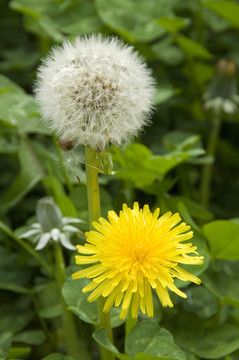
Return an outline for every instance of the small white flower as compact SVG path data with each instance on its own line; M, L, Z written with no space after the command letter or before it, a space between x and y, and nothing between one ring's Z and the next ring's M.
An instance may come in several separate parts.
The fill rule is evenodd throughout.
M36 212L37 218L39 222L31 225L31 229L24 233L20 235L22 238L26 238L30 237L34 235L34 242L37 243L36 250L40 250L44 248L50 241L60 242L62 246L68 249L73 251L77 249L70 241L70 233L79 233L82 231L80 229L70 224L73 223L82 223L83 221L79 219L68 217L63 217L59 208L51 197L46 197L38 201Z
M51 128L61 136L61 141L67 143L72 142L76 145L88 145L96 149L103 149L110 143L119 145L124 141L129 141L132 136L136 135L149 120L149 115L152 108L154 93L154 81L151 76L151 72L133 49L116 38L104 38L100 35L88 37L77 37L73 44L66 40L61 47L54 48L40 67L37 76L37 85L35 91L37 101L40 105L43 117L50 124Z

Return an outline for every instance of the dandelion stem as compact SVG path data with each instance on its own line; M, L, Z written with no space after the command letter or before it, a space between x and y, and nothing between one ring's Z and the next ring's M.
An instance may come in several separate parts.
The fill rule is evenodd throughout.
M211 164L205 164L202 170L202 174L200 190L201 196L201 203L206 207L208 207L210 200L210 195L211 185L213 170L213 163L209 163ZM216 149L221 126L221 120L220 115L215 115L213 121L213 126L210 135L207 148L207 155L212 157L215 158Z
M78 336L76 327L73 316L71 312L67 310L67 306L63 297L61 293L60 293L62 308L63 321L64 333L67 349L70 356L75 360L90 360L89 354L88 354L86 349L83 343L78 340ZM60 290L60 292L65 280L65 264L61 246L59 243L54 244L55 255L55 259L57 272L56 277Z
M136 324L137 323L137 319L133 319L132 316L131 310L131 306L130 305L130 310L129 310L127 319L125 325L125 329L126 337L127 337L129 333Z
M87 191L90 230L93 230L92 222L98 220L100 216L100 199L98 177L98 173L97 166L98 168L97 160L97 156L96 151L86 145L85 150L86 174ZM101 296L98 300L99 325L99 327L106 327L108 331L108 335L111 342L113 342L113 336L111 327L110 322L110 318L108 312L107 314L103 312L104 300ZM114 360L114 356L107 350L101 346L99 346L100 352L101 360Z
M61 149L60 148L57 143L57 139L55 135L53 135L53 139L54 143L57 153L60 163L61 167L62 167L64 179L65 179L65 183L69 192L71 192L73 189L73 187L70 181L70 180L67 175L67 172L64 165L64 161Z

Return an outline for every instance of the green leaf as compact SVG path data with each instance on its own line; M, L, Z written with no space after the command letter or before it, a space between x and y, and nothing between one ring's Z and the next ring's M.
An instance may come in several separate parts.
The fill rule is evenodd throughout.
M51 319L60 316L62 313L62 308L61 304L57 304L52 306L46 307L44 308L39 310L38 313L40 317L46 319Z
M6 359L7 356L11 347L12 337L11 333L7 332L5 332L0 335L0 358L2 359Z
M211 212L199 203L189 198L182 196L170 196L166 198L171 210L175 211L179 211L181 215L186 215L187 213L191 215L191 217L201 220L205 221L209 221L213 219L213 213ZM200 229L199 229L196 224L197 229L200 233Z
M0 153L3 154L7 154L16 152L18 149L19 145L14 137L10 140L2 137L0 139Z
M239 4L234 1L225 0L223 1L219 0L221 1L204 1L203 4L209 8L211 10L222 17L227 20L233 25L237 27L239 27Z
M223 357L230 354L239 349L239 326L234 325L230 324L224 324L212 329L208 329L205 333L203 338L198 345L195 354L201 358L208 359L215 359Z
M41 359L42 360L75 360L72 357L63 355L64 354L57 353L53 353Z
M237 275L239 270L239 266L238 262L230 262L232 261L227 262L217 261L216 265L217 267L217 271L204 273L201 277L203 283L208 290L219 299L221 303L239 307L239 296L238 277Z
M8 357L10 359L14 358L14 359L18 358L23 357L31 353L31 348L27 346L21 346L17 347L12 347L9 352Z
M177 35L176 41L178 44L187 55L191 57L201 58L202 59L209 60L213 58L213 56L203 45L196 41L186 37L182 35L178 36Z
M32 311L28 309L27 311L20 310L16 307L10 306L1 306L0 309L0 332L3 331L7 330L14 333L20 331L25 328L32 319L34 315Z
M33 290L38 300L38 312L39 316L48 319L60 316L62 313L62 307L61 300L59 297L59 290L58 285L53 280L52 282L48 282L44 284L34 287Z
M45 38L53 40L56 42L60 42L65 38L65 34L69 34L82 35L87 33L96 32L101 28L102 24L96 13L95 7L93 2L85 2L84 0L59 2L42 0L40 3L33 0L12 0L10 3L11 8L24 14L27 20L26 26L28 30L40 36L44 36Z
M203 335L204 331L204 325L202 319L201 319L195 315L187 313L181 312L178 315L174 316L174 322L169 324L171 332L174 336L175 341L180 348L190 353L194 353L200 338L200 345L201 343L201 339Z
M229 220L217 220L207 224L202 227L210 245L212 256L217 259L234 260L239 260L239 225Z
M190 20L177 17L163 17L158 20L158 23L165 28L168 32L173 33L174 33L180 30L186 26L190 23Z
M95 341L102 346L112 353L120 360L130 360L130 357L126 355L122 354L120 354L116 347L111 343L108 337L108 333L106 328L99 328L94 332L92 336Z
M144 353L161 358L170 359L186 359L183 353L174 343L173 338L169 331L166 330L159 327L159 325L153 321L143 321L137 324L130 332L126 339L126 351L130 357L134 357L138 353Z
M151 41L165 34L166 30L157 22L159 18L172 15L172 7L175 1L169 0L149 0L146 2L143 0L138 0L137 3L132 0L96 0L96 6L100 17L103 22L106 25L122 36L127 40L131 42L140 41L142 42Z
M217 313L218 307L217 299L208 289L201 285L202 286L196 286L190 287L185 291L187 295L187 299L182 301L182 305L185 312L188 312L193 313L199 316L200 318L207 319L213 316Z
M82 290L90 281L86 278L74 280L69 277L65 282L62 289L62 294L69 308L68 309L73 312L82 320L88 323L95 324L98 318L98 313L96 301L91 303L87 301L89 294L82 293Z
M14 342L22 342L29 345L40 345L46 340L44 332L41 330L29 330L20 333L14 336L13 339Z
M152 51L156 54L157 58L167 65L174 66L179 65L184 60L185 56L183 51L179 47L174 44L173 43L173 38L170 36L168 36L163 38L163 39L152 45ZM174 90L174 95L178 94L181 91L177 89ZM161 83L159 89L162 87ZM168 90L170 89L169 87Z
M149 354L143 353L137 353L134 358L134 360L158 360L165 359L157 356L154 356ZM174 360L172 359L166 359L169 360Z
M158 104L164 103L179 93L179 91L168 86L163 87L161 86L156 90L155 97L154 101L155 105L160 105Z
M111 152L114 162L120 164L120 169L115 174L116 177L134 182L135 187L143 188L152 184L156 179L160 179L168 173L172 169L181 163L186 161L190 158L200 156L206 152L200 148L191 149L191 145L184 149L173 151L164 155L154 155L144 144L129 144L124 150L120 150L114 147L113 146Z
M31 273L27 269L22 267L20 268L16 268L16 264L20 261L20 257L18 254L14 253L9 254L3 247L0 247L0 289L8 290L11 291L22 294L26 294L30 292L29 291L26 286L28 284L31 277Z
M20 173L15 180L11 186L4 195L1 202L1 208L4 212L8 210L14 206L28 193L33 189L43 176L43 174L39 165L38 161L32 151L30 143L26 139L21 139L21 141L18 154L21 167Z
M14 82L5 76L1 74L0 75L0 94L7 93L13 93L24 94L24 90Z
M41 119L38 113L38 106L34 99L31 95L25 93L24 90L7 78L1 75L0 80L0 120L4 121L11 126L15 128L21 133L30 133L49 134L49 131Z

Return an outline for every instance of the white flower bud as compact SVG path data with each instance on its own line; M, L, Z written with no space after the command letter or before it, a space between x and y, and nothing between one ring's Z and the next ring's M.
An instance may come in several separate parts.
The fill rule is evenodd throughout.
M123 142L128 141L141 130L143 126L149 122L149 117L152 107L154 92L154 81L151 76L151 72L133 49L115 38L102 38L100 35L82 38L78 36L72 44L66 40L61 47L54 48L51 53L44 61L40 67L37 76L37 85L35 91L37 101L40 105L43 117L57 133L61 137L61 141L71 142L77 145L87 145L101 150L111 143L119 145Z

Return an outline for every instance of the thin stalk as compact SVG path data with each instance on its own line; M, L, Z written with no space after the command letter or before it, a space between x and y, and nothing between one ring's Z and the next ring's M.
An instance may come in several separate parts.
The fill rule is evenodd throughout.
M89 218L90 230L93 230L92 222L98 220L100 216L100 199L98 177L98 167L97 156L96 151L89 147L86 147L85 150L86 175L87 191L88 202ZM103 313L104 300L101 296L98 300L99 325L99 327L106 327L108 331L108 335L111 342L113 343L113 338L112 329L110 323L110 318L109 313ZM114 360L114 356L107 350L101 346L99 346L101 360Z
M132 316L131 310L131 306L130 305L130 310L129 310L127 319L125 325L125 331L126 337L127 337L129 333L133 328L136 324L137 323L137 319L133 319Z
M200 189L201 201L202 205L206 207L208 207L210 200L211 186L213 169L213 165L211 162L210 164L206 164L203 166L202 173ZM207 148L207 155L212 157L215 158L216 150L221 127L221 119L220 114L216 115L216 113L213 120L213 126L210 135Z
M53 139L54 143L57 153L59 159L63 172L64 180L65 178L65 183L69 192L71 192L73 189L73 187L68 176L67 175L66 169L64 165L64 161L61 149L60 148L57 144L57 139L55 135L53 135Z
M204 27L203 20L203 7L202 2L201 0L197 0L197 10L195 13L195 23L196 35L196 39L199 43L203 44L203 31Z
M67 306L61 292L60 293L62 307L63 321L64 332L67 349L70 356L75 360L90 360L90 357L83 343L79 341L76 327L73 316L71 312L67 310ZM57 272L56 278L60 289L61 290L65 280L65 264L61 246L58 242L54 246L55 261Z
M34 257L37 262L43 267L45 271L51 275L52 275L52 270L38 252L34 249L24 240L23 240L15 235L13 231L5 224L1 221L0 222L0 229L1 229L10 237L16 242L23 248L24 248L26 252L27 252L33 257Z
M45 334L47 339L49 340L51 347L52 351L56 351L56 345L54 341L54 337L52 333L49 330L45 319L40 316L39 315L39 311L40 311L37 299L34 293L34 291L30 291L29 295L30 295L32 302L38 318L39 322L40 323L43 330Z

